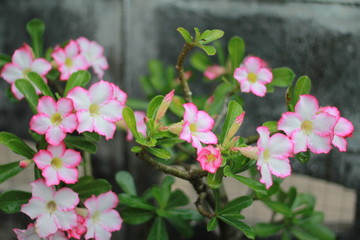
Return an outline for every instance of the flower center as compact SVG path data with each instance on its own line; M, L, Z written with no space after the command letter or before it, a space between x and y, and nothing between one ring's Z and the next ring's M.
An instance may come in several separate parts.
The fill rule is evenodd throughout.
M195 124L190 124L190 131L192 132L196 132L197 130L197 128Z
M313 129L313 125L312 121L308 120L306 120L302 122L301 127L302 130L306 135L310 135L312 133Z
M51 166L56 169L58 169L62 167L62 160L60 158L54 157L56 158L53 158L51 162Z
M97 211L92 215L92 219L94 222L98 222L100 219L100 213L101 212Z
M50 119L52 124L56 126L60 125L62 121L62 115L60 113L56 113L52 115Z
M46 207L47 211L52 214L53 213L56 211L57 207L56 202L54 201L49 201L48 203L47 201Z
M257 81L257 75L254 73L248 73L248 76L247 77L249 82L254 83Z
M270 152L267 148L263 153L263 157L266 162L271 156Z
M91 116L93 117L98 116L100 112L99 110L100 110L98 105L94 103L90 105L89 110Z
M31 70L30 68L27 68L23 70L23 77L27 79L28 79L27 74L32 71Z
M216 160L216 156L214 154L210 154L208 155L207 156L207 160L208 164L210 162L212 162Z
M71 67L73 64L73 62L71 58L66 58L65 63L65 64L67 67Z

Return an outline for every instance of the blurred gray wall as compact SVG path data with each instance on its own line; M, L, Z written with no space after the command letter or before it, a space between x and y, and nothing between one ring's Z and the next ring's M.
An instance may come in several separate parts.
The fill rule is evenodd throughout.
M274 67L288 66L294 70L297 76L308 75L313 81L313 93L319 100L321 105L333 105L338 107L343 115L355 124L355 135L349 139L348 153L340 153L335 149L328 155L315 155L310 163L304 166L294 161L293 166L297 171L336 182L360 191L360 136L358 128L360 121L360 98L358 94L360 87L360 1L326 0L310 1L295 1L193 0L101 0L65 0L61 1L39 0L0 0L0 53L10 54L24 42L30 42L25 30L26 22L35 17L43 19L46 25L45 46L50 47L69 39L84 36L96 41L105 47L105 54L108 58L110 67L103 79L115 82L131 96L142 96L137 79L147 73L147 62L156 57L173 65L183 43L175 28L181 26L190 30L195 26L201 30L218 28L225 31L223 43L235 35L243 37L246 43L246 54L253 54L265 59ZM121 169L127 169L133 172L139 181L144 180L148 184L156 181L155 172L134 159L128 151L129 145L123 139L123 134L117 133L114 140L100 146L94 163L96 175L112 179L115 172ZM246 95L247 104L245 108L247 115L241 134L246 135L255 134L256 126L267 120L278 120L285 108L276 103L283 100L284 90L277 89L275 93L262 98ZM26 130L31 114L22 104L9 103L4 94L0 94L0 130L6 130L27 138ZM1 80L0 87L4 90L8 85ZM141 240L143 235L137 235Z

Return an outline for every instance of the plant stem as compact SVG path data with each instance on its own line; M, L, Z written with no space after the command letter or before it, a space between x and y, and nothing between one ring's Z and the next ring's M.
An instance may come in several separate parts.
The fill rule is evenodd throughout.
M184 93L184 97L186 102L192 102L192 93L189 86L187 81L184 77L184 73L183 64L185 58L189 51L195 47L191 44L187 43L185 43L182 50L179 55L177 61L176 65L176 69L178 73L178 77L182 88Z

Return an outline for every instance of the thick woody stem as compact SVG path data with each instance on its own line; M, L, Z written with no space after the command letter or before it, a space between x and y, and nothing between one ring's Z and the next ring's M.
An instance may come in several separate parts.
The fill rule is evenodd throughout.
M187 81L184 76L184 72L183 65L184 60L189 51L195 46L191 45L193 44L185 43L182 50L179 55L177 61L176 65L176 69L178 73L178 77L182 88L184 93L184 97L186 102L192 102L192 93L189 86Z

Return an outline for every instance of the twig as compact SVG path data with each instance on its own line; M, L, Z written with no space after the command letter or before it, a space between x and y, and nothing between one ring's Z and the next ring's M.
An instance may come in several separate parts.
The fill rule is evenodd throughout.
M192 102L192 93L189 86L187 81L184 77L184 73L183 64L185 58L189 51L195 47L191 44L187 43L185 43L182 50L179 55L177 61L176 65L176 69L178 73L179 80L184 93L184 97L186 102Z

